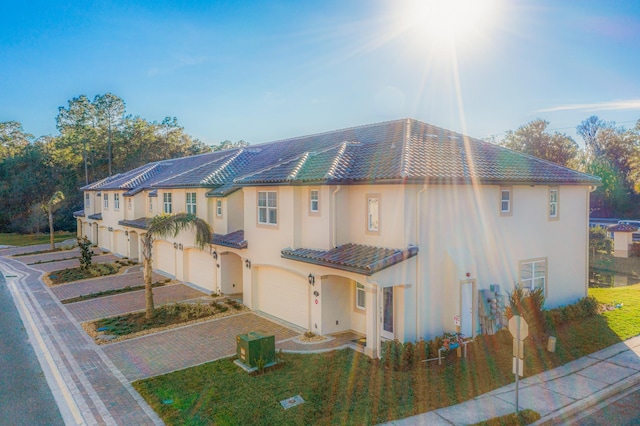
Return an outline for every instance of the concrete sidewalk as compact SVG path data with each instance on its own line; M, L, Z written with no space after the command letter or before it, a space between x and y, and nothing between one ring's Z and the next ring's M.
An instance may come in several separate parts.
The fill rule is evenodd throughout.
M551 370L520 380L519 389L519 409L530 409L539 413L542 417L535 425L542 425L555 420L567 418L576 412L587 409L601 401L640 383L640 335ZM393 421L386 424L399 426L418 425L467 425L515 412L515 382L463 403L399 420Z

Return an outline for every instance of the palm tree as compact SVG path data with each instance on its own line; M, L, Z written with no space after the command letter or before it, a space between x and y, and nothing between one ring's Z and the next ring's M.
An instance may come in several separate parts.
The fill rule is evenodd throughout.
M48 215L50 235L50 244L52 252L55 248L54 240L54 236L53 213L58 207L61 202L64 201L65 197L62 191L56 191L47 202L41 205L42 210Z
M142 237L143 273L145 288L146 310L145 319L152 319L154 315L154 302L152 288L152 253L153 243L156 238L164 238L170 236L175 237L182 231L190 229L195 229L195 240L196 246L202 249L210 243L211 239L211 231L209 225L203 220L192 214L180 213L173 215L160 215L153 218L150 223L146 233Z

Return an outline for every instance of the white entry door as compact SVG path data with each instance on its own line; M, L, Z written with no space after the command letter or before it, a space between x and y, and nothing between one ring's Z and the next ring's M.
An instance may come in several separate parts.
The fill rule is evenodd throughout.
M382 324L381 337L387 339L392 340L395 338L394 333L394 310L393 291L393 287L386 287L382 289Z
M473 337L473 300L474 282L462 282L461 285L461 333L466 337Z

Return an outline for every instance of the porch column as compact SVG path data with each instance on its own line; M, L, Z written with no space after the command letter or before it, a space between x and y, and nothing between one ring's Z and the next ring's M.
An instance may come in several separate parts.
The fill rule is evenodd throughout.
M366 320L366 345L364 350L366 355L372 358L377 358L380 352L380 342L378 322L378 309L379 311L378 302L378 290L377 286L371 285L366 287L365 292Z

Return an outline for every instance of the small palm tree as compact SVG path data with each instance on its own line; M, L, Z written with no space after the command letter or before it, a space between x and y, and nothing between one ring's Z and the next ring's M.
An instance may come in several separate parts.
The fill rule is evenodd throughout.
M170 236L175 237L182 231L190 229L195 229L195 242L197 247L202 248L206 247L211 241L211 231L209 225L203 220L192 214L179 213L174 215L160 215L153 218L146 232L142 237L143 272L145 287L146 313L144 318L152 319L154 315L154 302L152 288L152 253L153 243L156 238L164 238Z
M65 197L62 191L56 191L47 202L41 205L42 210L48 215L50 234L50 242L51 250L55 250L54 238L54 234L53 215L54 211L58 208L60 203L64 201Z

